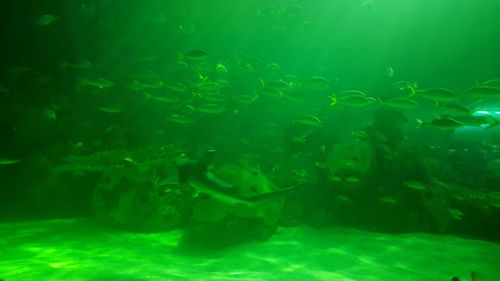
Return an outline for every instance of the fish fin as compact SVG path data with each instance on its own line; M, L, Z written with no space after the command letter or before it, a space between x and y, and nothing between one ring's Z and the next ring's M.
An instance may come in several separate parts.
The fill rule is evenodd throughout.
M259 78L259 82L260 82L262 88L265 88L266 84L264 80L261 78Z
M87 82L88 82L88 78L85 78L78 75L76 75L77 84L76 84L78 89L81 89L85 87Z
M384 105L385 104L383 100L382 99L378 97L377 99L376 97L376 103L377 101L380 105Z
M205 154L198 160L198 164L203 170L204 172L207 168L207 167L213 163L215 155L215 150L213 149L206 151Z
M181 52L179 52L178 51L177 56L178 61L184 61L185 59L185 54Z
M338 104L338 100L335 94L333 93L329 96L330 100L330 106L334 106Z
M260 194L248 198L248 201L253 202L259 202L273 199L277 198L281 198L284 195L296 189L293 187L289 187L291 188L286 188L273 191Z
M481 86L481 84L477 78L474 78L474 83L475 81L476 86L479 86L477 87Z
M412 85L408 85L408 87L407 87L410 91L410 93L408 97L412 97L416 96L418 92L416 84L416 82Z
M420 119L416 119L417 124L417 128L420 128L424 122Z
M61 69L65 69L68 65L68 62L64 60L60 60L59 62L59 66Z
M490 115L486 115L487 120L488 118L488 123L489 123L491 124L484 129L489 129L498 125L500 125L500 121L496 119L492 116Z
M208 166L212 164L214 158L215 150L209 150L197 160L192 160L186 157L178 160L176 164L179 172L179 180L183 182L188 181L190 177L195 177L193 178L200 179L205 178L205 174L208 168Z
M189 113L193 113L195 110L194 106L190 105L185 105L189 111Z

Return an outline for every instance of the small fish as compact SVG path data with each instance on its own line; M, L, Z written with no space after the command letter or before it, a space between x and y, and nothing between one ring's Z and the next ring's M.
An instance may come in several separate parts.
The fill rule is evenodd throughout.
M194 120L191 116L182 114L171 114L167 119L167 121L178 124L184 124L182 125L191 124L195 121Z
M142 56L134 57L133 61L136 63L145 63L154 62L158 60L159 58L159 56L155 55L151 55L149 56Z
M90 61L83 59L82 59L75 62L68 62L63 60L61 63L60 67L64 69L64 68L81 69L87 69L91 67L92 67L92 63Z
M134 80L133 81L126 85L126 88L130 90L138 92L147 90L148 88L145 84L138 82L140 81Z
M384 76L386 76L388 78L392 78L394 75L394 71L392 67L389 66L385 68L384 71Z
M215 83L217 83L221 88L225 87L229 85L229 81L222 79L218 79L220 80L216 80Z
M80 7L81 13L84 15L90 15L94 14L95 10L95 4L96 3L88 1L90 2L82 2L81 6Z
M20 162L22 161L19 159L12 159L4 158L0 158L0 166L8 165L12 165Z
M176 70L185 70L189 68L189 66L186 62L182 61L177 61L173 67Z
M393 205L397 204L398 200L393 197L389 196L381 196L380 198L379 196L379 201L385 203L392 205Z
M304 116L297 118L293 120L293 123L298 124L300 124L315 127L320 127L322 126L322 122L318 117L311 115L307 115L309 116Z
M243 95L237 95L233 97L233 101L234 100L239 103L246 104L250 104L258 100L258 95L247 95L241 94Z
M217 82L211 81L203 81L203 82L196 85L196 86L199 90L208 91L214 91L212 92L218 91L224 87L223 85Z
M411 96L412 96L416 95L421 97L439 102L445 102L449 103L456 102L458 99L458 94L448 89L442 88L434 88L424 89L420 90L415 87L410 87L411 92Z
M489 86L477 86L479 87L474 87L467 89L461 93L461 97L465 98L482 99L487 99L500 98L500 88L491 87Z
M328 167L327 163L325 162L316 161L315 163L314 161L314 166L321 169L327 169Z
M242 138L238 141L241 143L245 145L250 145L251 143L248 139Z
M418 181L404 181L405 186L407 186L409 188L417 190L424 190L426 189L425 185Z
M177 31L178 33L187 34L191 34L195 32L196 30L196 24L192 23L182 23L184 24L179 24L177 27Z
M267 83L266 86L267 87L278 90L279 91L284 91L290 88L289 84L286 82L282 80L278 80L276 81L272 81Z
M55 23L59 20L60 17L52 14L45 14L41 16L34 22L34 25L39 26L46 26L51 25Z
M189 91L189 87L182 83L178 82L174 83L164 83L164 86L169 89L176 92L182 93L187 92Z
M266 66L268 70L273 72L279 70L280 67L279 64L275 63L268 63Z
M266 87L261 90L260 91L259 93L264 96L275 97L279 97L283 96L283 92L279 90L272 88Z
M26 73L31 71L31 68L29 67L21 66L17 66L8 70L7 73L12 76L18 76L18 75Z
M417 119L418 127L422 126L436 129L451 130L461 127L463 127L463 124L452 118L446 117L442 117L444 118L438 118L434 119L429 122L425 122L419 119Z
M315 129L311 128L307 130L305 130L301 133L297 135L292 137L292 140L295 142L302 143L306 142L307 138L315 131L313 130Z
M452 208L448 208L448 212L451 217L456 220L461 220L464 214L463 213L463 212L457 209Z
M491 140L485 144L488 144L486 145L496 148L500 148L500 139L495 139L497 140Z
M181 59L182 58L193 61L199 61L204 60L208 58L208 54L205 52L201 50L191 50L181 55Z
M382 101L382 105L400 109L409 109L418 107L418 103L415 101L411 99L407 98L394 98L384 101Z
M107 79L103 78L94 79L84 78L80 78L79 85L85 87L92 87L100 89L105 89L109 88L114 87L114 83L111 81Z
M338 98L335 94L331 94L330 97L330 104L331 106L342 105L350 107L364 107L375 103L378 101L374 98L363 95L357 95L359 94L344 96L338 96Z
M334 196L335 200L343 202L347 202L351 200L347 197L348 196L338 194L337 196L336 194L335 198Z
M217 91L218 92L208 92L204 94L199 94L200 98L208 102L216 103L220 103L227 102L229 99L229 97Z
M343 177L343 181L346 181L344 182L355 184L361 182L360 178L353 176L349 176L344 178Z
M304 178L308 176L309 174L308 172L303 169L292 169L293 174L299 178Z
M146 93L145 94L146 100L150 100L169 104L178 102L180 99L180 98L174 95L166 93L166 94L157 95L153 95Z
M409 90L413 88L415 88L416 89L418 85L417 84L416 82L400 81L398 81L394 83L393 82L392 86L401 91Z
M132 80L131 84L127 85L127 88L136 91L142 91L148 89L158 89L164 86L164 85L163 81L157 78L153 79L148 79L148 82L141 82L137 80Z
M126 111L122 108L117 106L96 106L95 109L102 112L111 114L115 114L120 113Z
M500 125L500 122L496 119L494 118L490 115L460 115L451 117L452 118L460 123L464 126L473 126L471 127L487 126L487 128L496 127L494 126Z
M9 91L9 89L5 87L3 83L0 83L0 93L8 93Z
M488 80L482 83L478 83L478 86L484 86L489 87L500 88L500 79L490 79L492 80Z
M342 92L338 95L340 99L355 96L365 96L366 98L366 94L363 92L359 90L347 90Z
M374 6L373 0L364 0L361 5L363 9L364 8L370 10L372 10Z
M367 140L368 138L368 133L366 131L362 130L358 130L356 131L352 131L351 134L352 137L359 140Z
M330 87L330 82L325 78L321 76L314 76L310 78L303 81L302 82L303 87L310 89L317 90L322 90L329 89Z
M448 103L443 104L438 102L436 105L437 107L452 113L463 115L469 115L470 113L470 112L467 108L455 103Z
M227 67L223 64L221 63L217 63L215 67L216 72L221 73L227 73L228 71Z
M203 104L195 106L187 105L188 108L192 111L209 114L218 114L226 112L226 107L217 104L209 103L207 104Z
M132 157L128 156L124 158L123 161L124 161L131 164L135 164L137 163Z

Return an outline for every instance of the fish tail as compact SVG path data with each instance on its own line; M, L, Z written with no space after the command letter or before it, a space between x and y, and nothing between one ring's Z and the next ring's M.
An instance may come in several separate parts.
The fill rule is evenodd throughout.
M476 86L479 86L477 87L481 86L481 85L480 81L476 78L474 78L474 83L475 81Z
M193 113L195 110L194 106L190 105L186 105L186 106L189 110L189 113Z
M488 120L489 126L486 127L486 129L489 129L498 125L500 125L500 121L496 119L492 116L490 115L486 115L486 117Z
M149 100L153 97L152 96L151 94L147 92L143 92L143 97L144 95L145 100Z
M266 84L264 80L261 78L259 78L259 82L260 82L262 88L265 88Z
M420 119L416 119L417 124L417 128L420 128L424 122Z
M334 106L338 104L338 100L336 95L333 93L329 96L330 100L330 106Z
M59 66L61 69L65 69L68 65L68 64L69 63L64 60L60 60L59 65Z
M380 98L378 98L380 97L376 98L376 103L377 101L380 105L384 105L384 101Z
M247 199L251 202L255 202L254 203L261 201L271 200L275 199L282 198L284 194L286 194L295 190L295 186L287 188L286 188L268 192L261 194L256 195L249 198Z
M418 91L417 89L417 85L415 81L415 83L411 85L408 85L407 87L410 91L409 97L413 97L417 95Z
M77 87L80 88L80 89L85 87L88 81L88 79L83 77L80 77L78 74L76 77L77 83Z
M185 54L181 52L179 52L178 51L177 56L178 61L184 61L185 57Z
M477 273L475 272L471 272L471 280L474 281L479 281L478 276L477 278Z
M196 161L185 158L180 159L176 162L179 173L179 180L183 182L187 181L191 176L198 179L203 177L203 174L208 170L208 166L212 164L214 158L215 150L210 150L203 154L200 159Z

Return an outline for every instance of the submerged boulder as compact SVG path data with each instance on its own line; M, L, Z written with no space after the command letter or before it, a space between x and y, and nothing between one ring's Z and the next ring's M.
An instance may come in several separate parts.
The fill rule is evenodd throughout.
M94 190L93 202L93 206L96 217L105 223L132 231L149 232L167 231L177 228L182 225L185 220L191 196L189 187L181 186L177 183L170 184L161 182L153 171L142 171L140 176L138 175L139 171L129 171L126 175L117 176L113 178L104 177ZM175 176L175 167L167 169Z
M132 150L118 150L102 151L87 155L71 155L60 165L55 169L59 173L71 173L77 175L94 174L98 179L93 189L92 208L96 217L103 223L132 231L149 232L165 231L177 228L184 224L190 212L191 201L193 196L193 190L189 185L179 183L176 159L183 153L178 145L170 145L158 147L149 147Z
M337 181L352 178L360 178L369 174L372 168L373 150L369 144L362 140L354 139L347 142L337 144L331 148L327 156L327 166L329 174L329 179Z

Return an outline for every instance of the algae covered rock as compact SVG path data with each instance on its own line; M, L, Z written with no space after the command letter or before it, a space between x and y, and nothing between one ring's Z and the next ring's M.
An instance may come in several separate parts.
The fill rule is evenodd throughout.
M188 185L182 184L177 180L178 175L176 160L182 152L179 146L172 145L159 147L150 147L133 150L127 150L103 151L84 156L76 155L69 156L56 170L60 173L75 173L79 174L92 173L98 175L96 186L88 187L94 189L92 207L97 218L105 223L132 231L151 232L171 230L183 225L190 210L193 191Z
M186 186L180 185L176 182L168 183L160 181L154 171L135 171L128 169L127 175L117 176L111 179L104 177L94 190L93 205L96 217L106 223L133 231L150 232L165 231L175 229L182 225L188 212L187 205L188 207L192 195L190 189ZM167 169L174 177L176 171L174 166Z
M355 139L348 142L340 143L332 147L327 156L327 166L329 174L329 178L333 180L341 180L356 177L362 177L367 175L370 173L372 166L373 150L367 142L361 140Z

